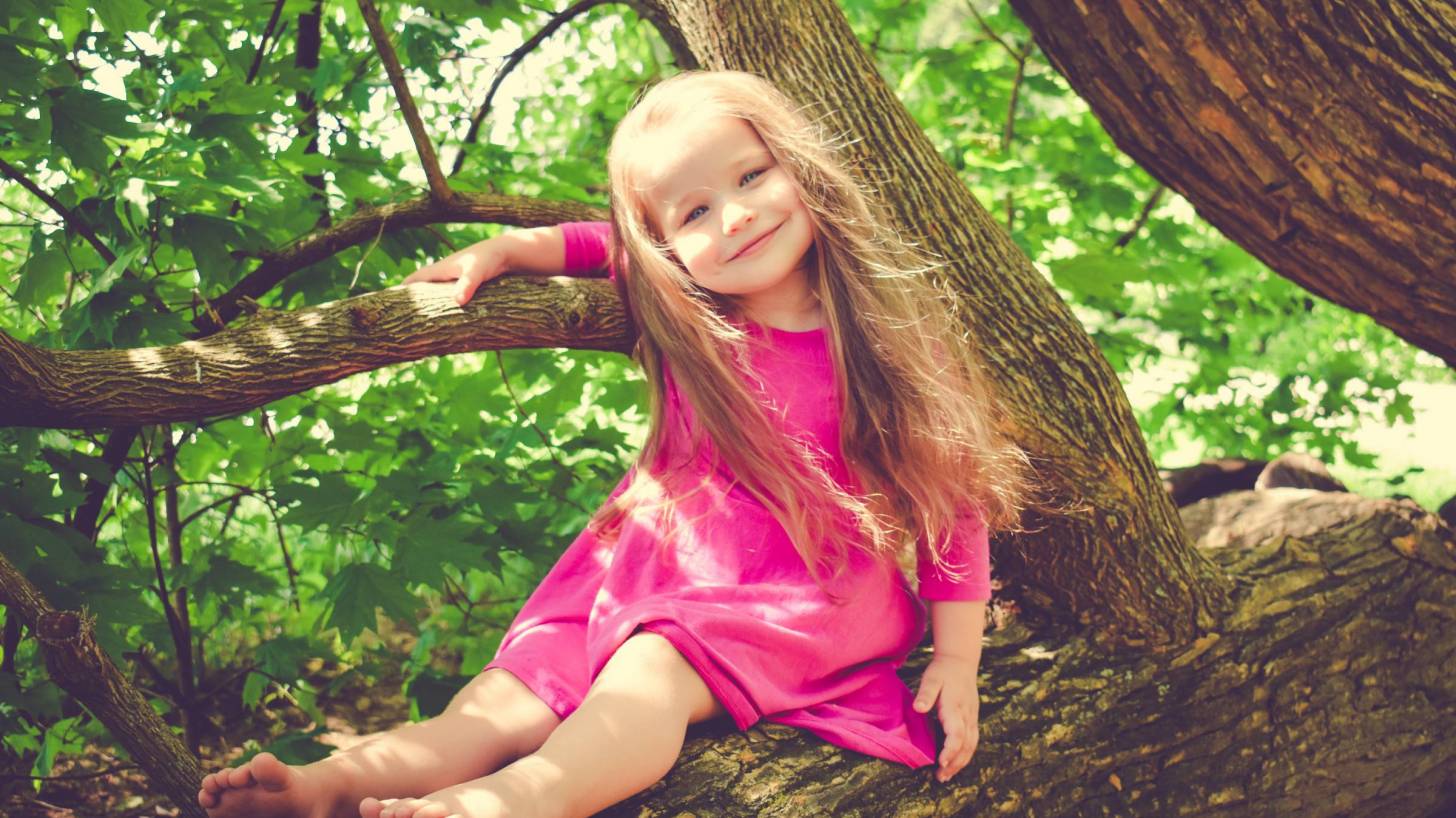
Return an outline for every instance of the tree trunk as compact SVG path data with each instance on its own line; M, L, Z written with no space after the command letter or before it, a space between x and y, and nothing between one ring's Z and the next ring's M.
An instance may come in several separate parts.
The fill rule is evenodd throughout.
M1154 176L1186 197L1206 220L1281 275L1342 306L1367 315L1456 368L1456 151L1456 6L1447 0L1361 0L1312 4L1271 0L1210 4L1192 0L1010 0L1044 52L1099 118L1117 145Z
M1218 571L1189 547L1115 373L1055 291L948 166L888 86L832 1L660 0L667 18L705 67L740 69L765 75L806 104L834 130L858 140L845 147L850 163L866 172L897 218L895 229L948 261L944 271L971 305L973 336L986 355L1016 428L1016 437L1061 499L1088 507L1079 515L1027 520L1036 534L996 545L998 571L1015 581L1020 602L1056 616L1097 625L1094 639L1109 645L1161 644L1185 640L1213 625L1227 587ZM1123 555L1137 553L1136 571Z

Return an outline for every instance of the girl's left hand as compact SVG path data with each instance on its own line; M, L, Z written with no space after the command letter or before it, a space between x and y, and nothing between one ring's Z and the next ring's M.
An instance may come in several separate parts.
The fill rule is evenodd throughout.
M944 782L959 772L971 760L979 741L979 697L977 683L977 664L967 659L953 656L936 654L924 670L913 707L918 712L927 712L935 702L939 701L939 717L946 736L936 780Z

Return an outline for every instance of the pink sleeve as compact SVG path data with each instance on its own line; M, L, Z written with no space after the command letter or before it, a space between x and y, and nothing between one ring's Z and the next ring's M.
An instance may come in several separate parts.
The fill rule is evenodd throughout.
M917 576L919 584L918 595L927 601L942 600L960 600L985 601L991 598L989 547L988 531L979 514L958 515L956 527L951 532L951 546L942 557L953 571L963 575L959 580L947 574L932 563L929 557L927 538L922 534L917 543Z
M615 265L610 263L611 228L609 222L566 222L560 224L564 236L565 256L563 275L581 277L599 277L604 264L607 266L608 278L615 281L616 277Z
M633 332L637 333L635 316L627 290L625 277L619 279L611 244L612 234L610 222L593 221L589 222L566 222L559 225L563 231L565 252L563 275L581 277L599 277L604 264L607 270L607 278L614 283L625 310L628 323Z

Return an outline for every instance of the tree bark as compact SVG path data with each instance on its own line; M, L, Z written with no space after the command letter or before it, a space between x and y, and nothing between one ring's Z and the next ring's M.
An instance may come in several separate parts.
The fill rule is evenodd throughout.
M1456 236L1451 215L1456 209L1456 21L1456 6L1447 0L1363 0L1312 4L1266 0L1218 4L1216 12L1197 0L1077 0L1012 0L1012 5L1058 70L1093 110L1118 146L1154 176L1186 197L1205 219L1276 272L1326 299L1367 315L1456 368Z
M94 638L93 618L83 612L55 611L37 588L24 578L4 556L0 554L0 602L5 605L8 616L18 616L36 634L51 679L95 715L146 772L156 789L170 797L183 815L189 818L207 818L195 799L203 773L196 757L192 755L147 701L114 664Z
M968 768L946 785L907 768L836 748L809 734L764 721L742 733L717 722L695 726L681 760L664 781L601 815L641 818L678 815L749 816L1179 816L1299 818L1440 816L1456 806L1456 581L1456 532L1413 503L1282 487L1223 495L1183 509L1200 550L1241 581L1231 614L1218 628L1176 651L1110 654L1096 648L1086 633L1024 621L988 634L983 651L979 746ZM912 685L930 656L917 651L901 672Z

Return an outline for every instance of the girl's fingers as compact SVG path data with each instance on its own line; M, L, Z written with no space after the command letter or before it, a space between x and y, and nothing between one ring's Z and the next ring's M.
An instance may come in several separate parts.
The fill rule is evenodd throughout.
M918 712L926 712L935 701L938 691L938 684L932 679L922 679L921 685L913 706Z

